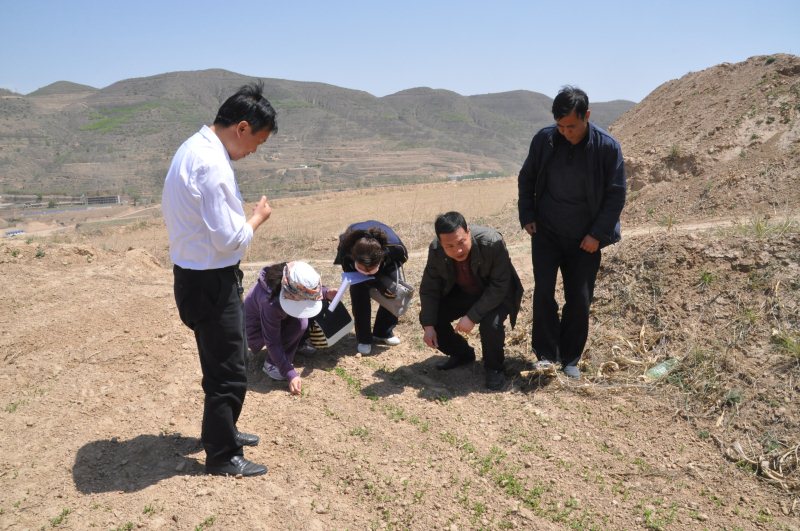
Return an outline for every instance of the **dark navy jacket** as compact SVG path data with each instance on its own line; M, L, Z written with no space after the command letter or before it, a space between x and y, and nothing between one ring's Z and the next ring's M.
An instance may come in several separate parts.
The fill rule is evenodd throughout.
M618 242L621 238L620 223L620 215L625 203L626 191L626 180L623 157L620 145L609 133L589 122L588 137L586 146L589 181L586 187L592 220L592 225L588 233L599 241L601 247ZM541 197L546 183L545 172L555 148L555 136L559 135L556 124L542 129L533 137L527 157L518 176L518 207L520 225L524 226L537 220L537 197Z

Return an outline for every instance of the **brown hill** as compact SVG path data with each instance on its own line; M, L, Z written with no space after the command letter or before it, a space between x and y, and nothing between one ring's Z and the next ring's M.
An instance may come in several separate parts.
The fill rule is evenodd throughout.
M718 65L663 84L617 120L612 129L623 145L629 174L630 200L626 210L626 218L640 220L651 219L670 223L685 218L749 211L766 213L797 210L800 198L800 58L791 55L756 56L740 63Z
M236 165L245 195L302 192L443 179L450 175L494 175L515 173L521 164L530 138L536 129L549 121L550 98L527 90L467 97L448 91L418 88L379 98L365 92L316 83L264 78L265 92L279 113L279 132L259 154ZM251 78L221 69L192 72L178 72L121 81L99 90L62 81L25 96L9 94L0 98L0 193L103 193L158 196L168 162L178 145L203 124L211 121L221 101ZM597 117L609 123L632 105L632 101L593 104Z
M78 93L92 93L97 91L99 89L89 86L66 81L58 81L37 90L28 94L28 96L34 97L39 96L47 96L62 95Z

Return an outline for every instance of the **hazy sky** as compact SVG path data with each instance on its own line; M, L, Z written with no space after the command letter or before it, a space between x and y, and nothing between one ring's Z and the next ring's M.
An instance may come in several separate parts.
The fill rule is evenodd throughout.
M575 84L586 90L593 101L624 99L639 101L663 82L725 62L738 62L754 55L785 53L800 55L800 1L796 0L647 0L625 1L451 0L355 1L163 0L0 0L0 86L24 94L61 79L101 88L123 79L177 71L221 68L247 75L329 83L381 96L418 86L448 89L466 95L525 89L553 96L562 84Z

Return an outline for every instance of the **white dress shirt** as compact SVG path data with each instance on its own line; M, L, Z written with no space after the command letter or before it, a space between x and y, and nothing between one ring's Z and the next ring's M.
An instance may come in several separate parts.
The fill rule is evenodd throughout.
M162 196L162 210L169 236L171 261L184 269L204 270L221 268L233 265L240 261L248 244L252 241L253 231L245 216L241 197L227 150L214 132L206 126L184 142L175 154L165 180Z

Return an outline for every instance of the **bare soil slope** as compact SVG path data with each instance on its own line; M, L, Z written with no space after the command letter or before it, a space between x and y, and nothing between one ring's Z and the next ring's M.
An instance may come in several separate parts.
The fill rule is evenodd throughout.
M797 210L800 200L800 57L779 54L772 56L757 56L740 63L718 65L663 84L616 121L611 129L622 143L626 159L631 195L625 214L626 220L670 222L700 216L723 216L733 212L745 210L770 213Z
M397 329L404 342L395 348L377 348L371 356L356 357L353 336L329 350L296 359L305 380L303 396L290 397L284 384L271 382L254 369L240 427L261 435L262 443L246 455L271 467L268 475L251 479L206 477L198 440L203 397L193 336L177 319L166 257L166 235L160 219L62 232L43 238L4 240L0 244L0 351L4 356L0 372L0 529L510 529L750 529L798 529L798 329L800 238L795 221L733 224L710 221L715 228L637 226L621 244L606 251L582 382L520 378L532 363L529 344L531 274L528 242L516 225L514 179L443 186L408 187L368 197L352 193L276 202L274 218L260 231L245 268L249 285L265 261L304 258L315 264L330 284L339 276L332 264L336 233L352 220L375 216L396 224L413 249L407 276L418 284L434 213L458 203L470 219L497 226L506 234L514 262L528 291L518 327L508 335L507 388L499 394L485 391L480 364L442 374L433 367L441 357L423 345L414 308ZM681 360L669 376L653 382L642 377L645 370L669 356Z

